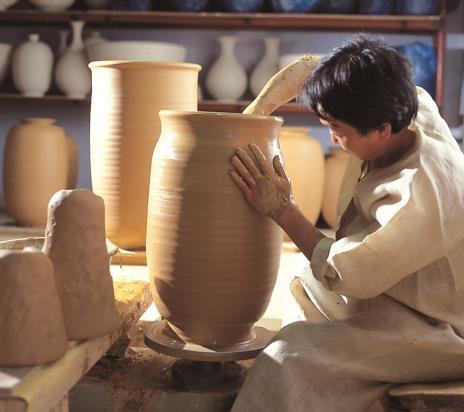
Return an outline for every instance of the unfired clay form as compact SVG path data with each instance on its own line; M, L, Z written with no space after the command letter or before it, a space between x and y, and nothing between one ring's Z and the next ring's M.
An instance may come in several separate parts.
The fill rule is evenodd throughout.
M31 366L56 360L63 355L67 347L67 342L61 308L57 295L52 264L45 254L35 249L26 249L22 251L0 251L0 366Z
M147 257L153 297L160 313L183 340L211 347L221 347L251 340L251 328L264 312L269 302L278 270L282 237L280 228L270 219L253 211L230 177L230 160L237 147L246 147L249 142L255 142L269 159L279 154L278 133L283 119L272 117L224 113L167 111L160 111L162 133L153 155L148 214L147 239Z
M94 62L89 65L92 71L92 96L90 129L92 186L95 193L103 197L106 209L106 223L107 237L118 247L131 250L144 249L146 240L147 210L151 157L160 133L161 124L158 115L159 109L197 110L197 90L199 65L179 63L145 62L112 62Z
M43 250L53 262L58 293L62 305L67 335L69 339L81 340L111 333L119 327L120 321L115 305L113 286L109 268L109 258L105 242L104 209L103 199L88 190L63 190L58 192L50 199L45 242Z
M17 125L11 128L7 136L4 153L4 191L6 210L21 226L40 226L45 227L47 219L47 206L51 196L57 191L66 188L68 167L67 160L67 150L65 133L62 128L54 125L55 119L27 118Z

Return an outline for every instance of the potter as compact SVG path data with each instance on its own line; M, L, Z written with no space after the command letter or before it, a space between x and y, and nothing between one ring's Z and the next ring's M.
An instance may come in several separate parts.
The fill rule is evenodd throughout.
M307 74L298 96L299 101L312 110L329 130L332 142L350 155L338 202L339 215L335 240L324 236L301 212L293 196L290 182L278 155L269 156L253 144L238 148L232 158L231 178L257 216L264 216L287 233L307 259L307 265L292 282L294 318L305 320L291 323L282 329L256 359L233 406L232 411L326 411L349 412L381 410L385 393L394 383L455 380L464 379L464 228L462 224L464 209L464 157L432 98L422 89L415 86L410 63L395 50L380 40L358 35L332 51ZM271 101L263 102L263 95L250 110L270 113L277 105ZM284 96L274 89L273 95Z

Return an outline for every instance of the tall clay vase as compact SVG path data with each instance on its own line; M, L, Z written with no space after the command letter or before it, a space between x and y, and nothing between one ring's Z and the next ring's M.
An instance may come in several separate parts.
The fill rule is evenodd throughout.
M151 174L147 232L147 262L150 275L152 294L157 308L176 334L184 340L212 347L226 346L252 340L252 326L262 316L269 302L278 270L282 236L281 230L272 220L253 211L229 176L230 160L235 148L255 142L269 159L280 153L278 139L282 118L248 115L204 112L161 111L162 133L153 155Z
M91 91L91 74L87 66L88 63L82 37L82 33L84 21L71 21L72 33L72 42L69 48L60 56L55 69L55 81L59 89L70 98L83 99Z
M320 144L317 139L308 135L308 129L303 127L282 127L280 133L280 144L284 159L286 171L291 180L292 189L297 203L300 209L307 218L315 225L321 211L324 188L324 177L325 173L324 158L324 154Z
M337 224L337 207L341 186L348 162L349 154L342 149L336 148L331 148L328 156L325 162L325 175L324 192L322 208L322 215L326 223L331 227L335 229Z
M245 70L240 64L235 55L235 46L238 40L237 36L220 36L218 39L221 49L219 57L215 62L209 71L206 78L206 87L210 95L215 99L221 101L238 101L245 91L247 86L247 78Z
M4 152L4 190L6 211L22 226L32 226L45 227L47 220L47 206L50 198L56 191L66 188L68 167L66 137L63 128L54 125L55 119L26 118L18 125L13 127L8 133Z
M20 44L13 52L11 65L12 69L13 81L16 89L26 96L31 97L42 97L48 90L51 84L53 65L53 53L51 49L47 44L40 42L38 34L31 34L28 41Z
M197 110L197 90L199 65L182 63L140 62L94 62L89 65L92 71L93 90L92 94L90 126L91 172L93 191L104 199L107 237L119 247L133 250L145 248L146 235L148 195L151 161L154 148L160 134L161 125L158 113L160 109Z
M250 88L253 96L257 96L264 86L273 75L279 71L279 49L280 39L276 37L264 37L265 51L263 57L251 73L250 82Z

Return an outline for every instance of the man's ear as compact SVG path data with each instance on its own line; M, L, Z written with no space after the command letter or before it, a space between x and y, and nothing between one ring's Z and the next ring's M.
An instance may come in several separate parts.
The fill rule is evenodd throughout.
M380 140L385 141L389 139L391 137L392 133L392 128L390 123L383 123L378 132Z

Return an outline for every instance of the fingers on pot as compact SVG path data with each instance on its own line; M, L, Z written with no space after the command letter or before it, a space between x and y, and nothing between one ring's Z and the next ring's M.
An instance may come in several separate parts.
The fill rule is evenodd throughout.
M281 162L279 154L273 157L273 165L276 172L279 176L289 181L289 179L283 166Z
M252 143L248 145L248 146L254 158L256 163L259 167L260 170L262 174L267 174L265 175L273 174L273 172L272 168L270 164L260 149L256 144Z
M240 167L236 162L234 162L236 156L245 170L246 169L249 175L256 179L261 176L261 173L254 161L246 151L242 148L238 148L235 153L235 155L232 160L232 163L242 177L249 183L246 176L241 172L242 168L238 169L237 166Z

